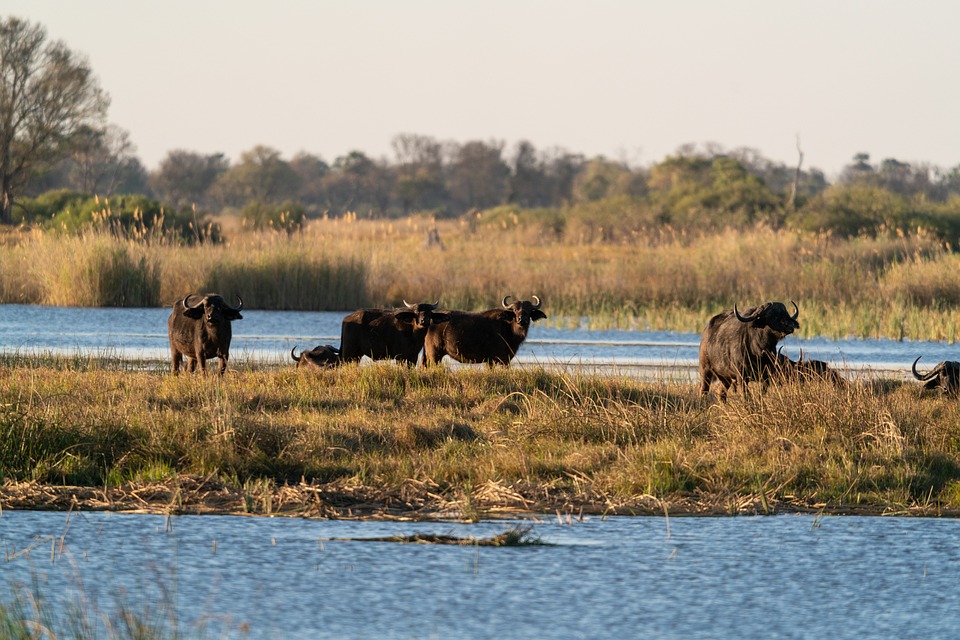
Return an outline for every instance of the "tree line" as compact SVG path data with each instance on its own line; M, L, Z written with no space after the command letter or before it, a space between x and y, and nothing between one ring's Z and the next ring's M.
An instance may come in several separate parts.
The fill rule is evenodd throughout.
M832 185L820 170L802 168L802 152L796 166L770 161L754 149L687 145L649 167L634 167L623 161L585 155L560 148L539 149L527 140L509 146L499 140L442 141L428 135L404 133L392 139L393 158L373 158L358 149L331 161L306 151L287 159L276 149L259 144L233 161L222 154L179 149L170 151L155 169L147 170L137 156L128 132L105 121L109 100L85 60L59 42L48 42L44 28L13 17L0 21L0 223L29 222L72 228L93 218L103 198L112 199L124 226L158 220L196 232L210 214L236 213L254 228L272 224L294 229L308 217L354 215L367 218L386 218L421 213L444 218L504 206L522 210L589 208L596 202L624 202L612 224L640 226L666 225L700 228L761 224L788 225L848 234L885 228L930 227L954 238L960 217L960 165L948 170L926 164L912 164L888 157L875 164L867 153L857 153Z

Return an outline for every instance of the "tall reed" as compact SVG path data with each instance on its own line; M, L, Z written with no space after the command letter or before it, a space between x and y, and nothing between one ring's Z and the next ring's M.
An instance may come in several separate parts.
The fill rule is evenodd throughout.
M242 296L248 308L342 310L439 299L444 307L470 310L496 307L504 295L519 297L540 296L552 322L576 323L585 318L593 326L700 331L710 316L736 303L743 308L769 300L796 301L801 309L801 335L851 336L954 340L960 327L960 288L954 275L960 263L950 248L924 233L838 239L829 235L759 228L746 232L729 230L695 235L660 228L612 242L579 241L550 231L516 224L482 225L471 219L443 221L414 218L391 221L360 221L351 218L312 221L301 233L235 231L226 243L183 246L171 241L142 242L92 230L80 238L35 232L0 246L0 302L82 305L167 305L189 292L210 291ZM425 245L427 231L438 229L444 249Z

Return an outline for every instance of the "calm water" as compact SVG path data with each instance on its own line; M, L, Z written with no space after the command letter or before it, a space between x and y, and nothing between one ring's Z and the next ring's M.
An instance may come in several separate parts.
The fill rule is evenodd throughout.
M6 558L1 563L0 593L7 599L16 587L37 578L40 592L65 612L82 594L87 611L108 615L121 602L134 611L173 609L181 632L208 637L291 638L866 638L956 638L960 617L960 521L899 518L785 516L721 518L620 517L562 524L548 517L534 524L533 533L551 546L488 548L335 541L331 537L369 537L424 532L484 537L506 531L513 523L491 522L476 524L359 522L205 516L164 517L102 513L71 514L57 513L4 511L0 519L0 534ZM15 555L34 544L31 554Z
M170 311L164 308L102 309L8 305L0 305L0 352L107 353L133 359L168 360L169 352L166 324ZM566 365L571 367L632 370L661 370L693 376L700 336L696 333L575 329L561 329L534 324L516 359L522 364ZM234 337L231 348L231 366L240 367L246 361L289 363L290 348L310 348L318 344L339 345L340 323L346 312L265 311L250 309L243 311L244 319L234 323ZM789 336L784 342L785 353L796 360L802 348L805 356L828 361L837 368L905 374L915 357L922 355L922 371L943 360L960 360L960 344L881 340L854 340L800 339Z

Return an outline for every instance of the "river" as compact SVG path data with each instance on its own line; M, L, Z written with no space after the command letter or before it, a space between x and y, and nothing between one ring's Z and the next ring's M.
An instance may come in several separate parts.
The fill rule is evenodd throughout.
M120 358L164 362L169 360L167 329L168 308L83 308L13 305L0 305L0 353L34 354L39 353L108 355ZM591 330L586 319L577 330L534 324L515 361L521 366L547 366L651 376L663 375L695 379L700 334L657 331ZM346 312L263 311L250 308L243 311L244 318L233 325L234 335L231 347L231 367L242 367L245 362L292 364L289 351L324 344L339 346L340 323ZM789 336L783 342L784 352L795 360L799 355L824 360L850 375L908 376L910 365L917 356L924 356L919 367L924 371L943 360L960 360L960 345L935 342L814 338L806 339Z
M188 637L241 638L758 638L955 638L960 621L960 521L916 518L793 515L720 518L629 517L526 520L544 545L499 548L332 540L426 533L487 537L507 530L517 522L498 521L475 524L326 521L261 517L128 515L98 512L78 514L4 511L0 523L3 550L0 602L10 601L20 585L41 595L70 623L78 601L91 621L115 619L119 606L163 625L173 625Z
M544 545L501 548L444 546L333 540L430 532L482 538L503 532L517 522L447 523L394 523L213 516L165 517L94 512L74 513L0 511L0 539L4 554L0 567L0 603L12 603L18 593L40 594L59 618L63 637L78 620L101 626L114 624L122 607L160 626L173 626L187 637L244 638L644 638L956 637L960 613L960 521L910 518L785 516L718 518L617 517L571 520L545 516L527 521ZM167 361L166 309L89 309L0 305L0 353L109 355L161 363ZM698 333L574 330L534 325L519 355L518 365L695 377ZM290 348L339 343L339 323L345 313L248 310L235 326L230 366L240 368L250 362L288 365ZM916 355L928 366L945 359L960 360L960 345L904 341L801 339L790 336L784 343L787 354L821 358L851 374L906 376Z

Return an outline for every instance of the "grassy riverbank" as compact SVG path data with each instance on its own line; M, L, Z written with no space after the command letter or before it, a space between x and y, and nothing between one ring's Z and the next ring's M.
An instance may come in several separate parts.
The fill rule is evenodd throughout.
M167 306L190 291L218 291L229 297L240 293L247 309L350 310L369 306L400 305L402 300L437 300L449 308L480 309L496 305L503 295L540 295L552 322L577 323L587 316L591 326L700 332L710 316L737 303L744 307L769 300L796 301L801 309L801 336L876 337L955 341L960 335L960 258L948 245L925 233L836 238L827 234L762 229L717 231L697 235L660 228L607 238L596 225L568 222L562 234L529 211L520 216L496 209L469 219L437 221L414 217L395 221L314 220L301 233L231 231L224 245L177 246L158 238L120 238L94 229L76 237L37 231L10 233L0 245L0 302L79 306ZM424 248L426 234L436 224L445 249Z
M920 395L917 386L884 380L852 384L843 389L817 385L772 387L765 396L734 396L726 406L698 398L695 384L559 374L540 370L417 370L389 364L347 367L316 373L291 368L231 371L223 380L136 369L121 363L51 359L43 363L13 358L0 365L0 504L6 509L120 509L172 513L279 513L323 517L451 517L471 519L521 511L575 515L582 513L763 513L794 509L834 512L953 514L960 512L960 410L955 398Z

